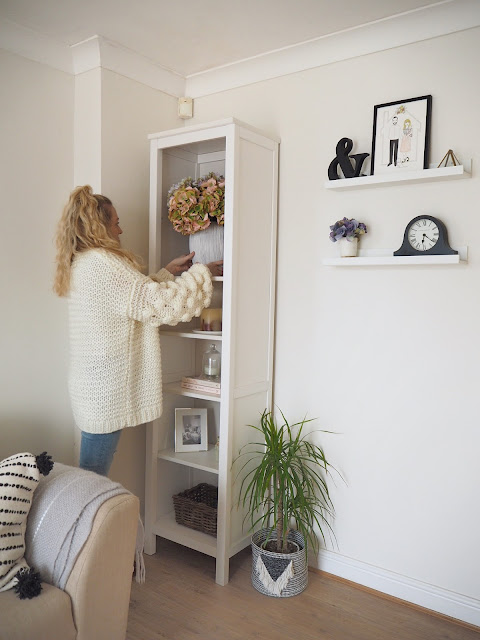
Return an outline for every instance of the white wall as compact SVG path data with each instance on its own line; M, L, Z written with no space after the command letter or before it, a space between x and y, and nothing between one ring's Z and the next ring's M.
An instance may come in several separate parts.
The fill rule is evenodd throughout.
M56 224L71 186L73 174L73 77L64 73L0 50L0 84L1 88L0 115L1 271L1 278L0 399L0 458L25 450L38 453L46 449L56 460L68 463L73 462L73 442L72 419L66 392L67 334L65 306L52 292L55 249L53 241Z
M101 192L111 198L117 210L123 232L121 239L123 245L141 257L148 266L149 173L149 147L148 134L158 131L182 126L183 122L177 116L177 99L112 72L102 69L102 110L101 129L102 133ZM145 428L143 425L123 431L110 475L115 480L120 482L143 501L144 493L145 449Z
M22 450L40 452L46 449L59 463L77 463L79 434L74 424L67 391L68 345L67 302L54 296L52 289L55 256L54 237L56 225L71 189L78 184L88 183L113 199L121 218L124 244L148 262L149 133L183 125L176 115L177 99L111 72L98 69L75 77L0 49L0 81L5 98L0 105L1 148L0 153L0 191L2 195L1 215L3 234L1 257L3 274L1 279L2 315L0 385L0 459ZM142 499L144 494L145 428L141 426L124 432L110 475Z
M280 137L279 224L275 370L275 402L293 422L307 415L320 418L316 425L339 433L320 437L328 456L346 477L347 486L338 481L332 492L337 514L335 530L339 545L320 557L321 568L480 624L479 540L480 520L477 495L480 477L477 381L479 356L478 326L479 318L480 238L476 232L480 184L477 172L480 145L478 65L480 61L480 29L472 30L327 66L205 97L195 101L195 122L209 121L230 115ZM329 192L322 187L339 138L352 137L356 152L370 152L374 105L427 94L433 95L431 161L438 163L450 147L465 164L474 158L474 177L470 180L387 187L348 192ZM469 245L468 266L341 268L322 267L322 258L336 253L337 248L328 239L329 225L345 215L365 221L370 232L361 239L363 248L400 248L406 223L424 211L445 221L453 247ZM449 593L464 609L438 604ZM441 594L430 604L425 594ZM415 600L415 589L424 590L422 598Z

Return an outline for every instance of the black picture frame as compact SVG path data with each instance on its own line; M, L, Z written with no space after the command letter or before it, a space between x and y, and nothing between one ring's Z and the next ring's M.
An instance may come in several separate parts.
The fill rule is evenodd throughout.
M375 105L374 110L371 161L371 175L393 174L403 171L428 169L432 99L431 95L422 96Z

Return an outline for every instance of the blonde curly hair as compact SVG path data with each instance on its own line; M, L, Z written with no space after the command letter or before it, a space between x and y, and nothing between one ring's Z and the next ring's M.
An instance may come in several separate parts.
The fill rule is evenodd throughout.
M61 297L68 294L70 287L71 268L74 257L81 252L93 248L102 248L125 258L136 268L140 269L141 265L137 257L128 251L122 249L118 240L111 236L109 231L113 204L110 199L102 195L94 194L90 185L84 185L73 190L65 207L57 227L56 238L57 253L56 258L56 271L53 288L56 294Z

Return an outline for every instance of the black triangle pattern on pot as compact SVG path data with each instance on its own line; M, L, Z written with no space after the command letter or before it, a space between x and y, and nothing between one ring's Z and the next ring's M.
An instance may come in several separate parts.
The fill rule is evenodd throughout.
M281 576L290 563L291 559L272 558L269 556L261 554L261 558L263 563L271 578L275 581Z
M290 580L295 575L293 564L293 560L287 561L280 559L279 561L284 566L285 561L289 563L278 578L273 580L263 561L266 559L270 566L270 570L272 570L273 564L276 564L276 560L272 558L268 558L264 555L258 555L255 567L256 575L268 594L281 597L282 591L287 588L287 586Z

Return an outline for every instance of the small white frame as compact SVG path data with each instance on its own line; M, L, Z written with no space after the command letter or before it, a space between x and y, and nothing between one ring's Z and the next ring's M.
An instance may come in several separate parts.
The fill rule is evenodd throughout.
M208 451L207 408L175 408L175 452L185 452Z

